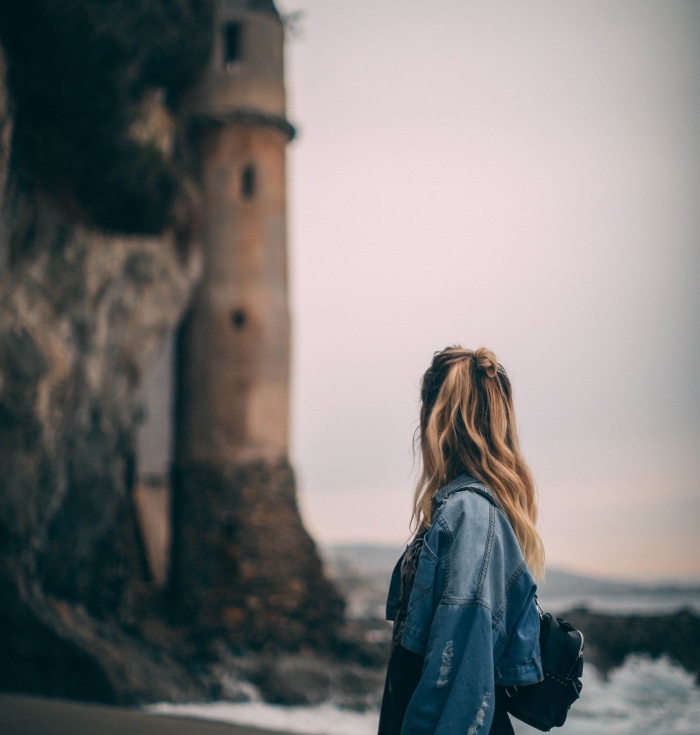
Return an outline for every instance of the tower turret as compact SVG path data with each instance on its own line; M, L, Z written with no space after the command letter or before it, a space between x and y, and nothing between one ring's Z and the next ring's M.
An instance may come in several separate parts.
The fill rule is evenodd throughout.
M283 62L284 27L272 0L219 0L213 53L206 75L191 102L191 127L198 153L198 171L202 192L202 239L204 254L204 276L178 340L178 380L174 485L173 587L184 616L200 628L225 629L236 643L253 645L273 641L289 647L327 639L342 611L342 603L325 578L313 543L301 524L296 503L294 477L287 459L290 349L286 241L285 149L295 130L286 119Z
M249 111L278 118L283 120L285 115L285 97L283 61L284 28L272 0L228 0L218 4L216 16L216 28L210 65L192 101L193 110L210 115L229 115L233 112Z
M192 313L187 349L184 410L178 429L178 461L243 462L258 459L275 460L286 457L288 438L289 328L287 286L285 174L285 148L294 131L286 120L283 69L283 26L272 2L227 1L219 4L213 56L192 108L199 138L200 175L203 191L203 242L205 253L205 276Z

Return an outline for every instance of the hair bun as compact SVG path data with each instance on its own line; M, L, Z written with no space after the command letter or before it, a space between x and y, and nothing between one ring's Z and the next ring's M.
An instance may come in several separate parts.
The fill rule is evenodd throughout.
M498 368L498 363L495 354L489 349L483 347L476 350L473 357L475 367L485 372L488 377L493 378L496 376Z

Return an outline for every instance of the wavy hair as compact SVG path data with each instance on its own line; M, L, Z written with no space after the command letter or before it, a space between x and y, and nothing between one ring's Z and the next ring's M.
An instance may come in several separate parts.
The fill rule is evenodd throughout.
M454 346L435 354L431 365L422 378L420 421L418 436L422 466L415 492L412 524L417 529L429 527L432 519L433 499L437 490L465 471L483 482L491 489L510 522L529 568L536 577L541 578L544 573L544 547L536 529L537 501L534 481L520 450L516 428L511 385L505 370L497 361L494 353L484 347L474 351Z

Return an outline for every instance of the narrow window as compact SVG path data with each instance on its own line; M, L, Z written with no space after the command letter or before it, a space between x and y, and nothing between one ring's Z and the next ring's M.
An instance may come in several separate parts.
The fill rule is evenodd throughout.
M237 309L232 312L231 317L231 321L233 326L236 330L240 330L244 328L247 322L247 315L244 309Z
M250 199L254 196L255 190L255 168L251 165L247 165L242 169L241 184L241 194L243 199Z
M239 22L229 22L224 25L223 33L224 37L224 65L228 68L240 62L242 57L242 24Z

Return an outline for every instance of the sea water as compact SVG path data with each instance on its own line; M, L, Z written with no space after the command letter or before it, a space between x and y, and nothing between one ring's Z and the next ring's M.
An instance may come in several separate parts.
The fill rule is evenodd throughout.
M542 595L540 601L541 606L546 610L556 614L562 613L583 607L592 612L617 615L637 614L642 615L657 615L672 614L683 608L687 609L696 614L700 614L700 590L688 592L684 591L664 593L652 592L646 594L642 593L609 595L573 595L551 596Z
M630 656L621 668L614 670L606 680L589 665L584 672L582 697L574 706L564 727L554 730L565 735L700 735L700 689L695 682L694 676L665 658L653 660L643 656ZM172 714L221 721L304 735L376 735L378 720L377 711L361 713L345 710L329 703L311 707L270 705L259 701L242 703L217 703L189 705L158 704L147 707L151 713ZM532 735L538 731L514 720L516 735Z
M665 658L654 661L642 656L633 656L628 658L624 666L611 672L607 682L590 665L584 673L582 698L573 706L566 724L560 731L569 735L700 735L700 689L695 682L694 676ZM539 731L518 722L513 722L517 735L530 735Z

